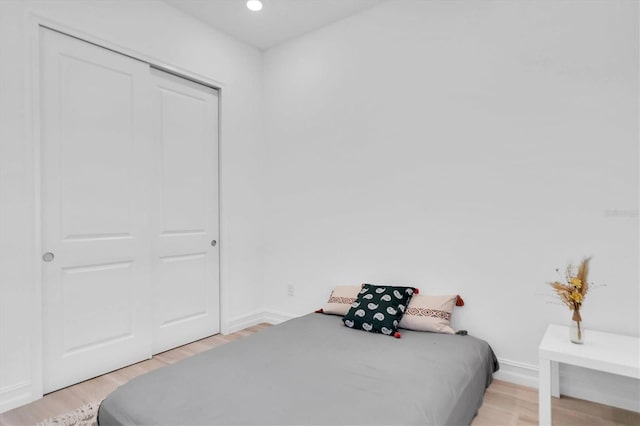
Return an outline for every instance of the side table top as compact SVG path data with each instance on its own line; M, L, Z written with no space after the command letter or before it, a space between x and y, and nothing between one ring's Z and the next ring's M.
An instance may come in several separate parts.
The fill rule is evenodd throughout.
M539 357L551 360L640 379L640 338L586 329L583 344L575 344L570 341L570 335L569 326L549 325L539 346Z

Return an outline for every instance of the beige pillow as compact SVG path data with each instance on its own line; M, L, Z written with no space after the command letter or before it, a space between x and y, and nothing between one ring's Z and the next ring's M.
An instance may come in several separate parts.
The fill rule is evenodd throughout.
M347 313L351 306L355 301L361 289L360 285L355 286L336 286L332 292L328 301L323 308L323 313L343 316Z
M410 301L406 311L401 320L399 327L412 330L452 334L455 334L454 330L449 326L451 315L457 300L457 295L437 296L414 295Z

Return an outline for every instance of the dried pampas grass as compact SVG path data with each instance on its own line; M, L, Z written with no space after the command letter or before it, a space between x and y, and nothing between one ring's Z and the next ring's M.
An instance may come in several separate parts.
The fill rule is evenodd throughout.
M573 321L581 321L580 309L585 297L588 292L589 288L588 278L590 257L582 260L575 275L574 270L571 264L566 268L565 276L566 284L559 281L550 283L551 286L558 295L560 299L568 308L574 312L573 317Z

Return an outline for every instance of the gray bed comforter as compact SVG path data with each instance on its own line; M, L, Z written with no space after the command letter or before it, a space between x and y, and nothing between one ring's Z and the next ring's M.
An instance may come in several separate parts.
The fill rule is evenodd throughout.
M340 317L320 314L309 314L135 378L109 395L100 406L98 420L100 426L117 425L455 425L470 424L482 402L484 393L498 367L494 353L485 341L469 336L451 335L403 330L401 339L350 329L343 326Z

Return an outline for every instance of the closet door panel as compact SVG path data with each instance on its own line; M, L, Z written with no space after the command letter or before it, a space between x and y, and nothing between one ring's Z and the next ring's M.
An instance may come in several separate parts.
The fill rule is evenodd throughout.
M211 167L210 146L216 140L207 140L211 120L216 119L209 116L211 109L205 93L201 96L178 92L165 87L159 87L161 114L161 135L159 139L161 158L161 236L183 233L204 234L208 233L207 205L210 188L211 173L207 167Z
M42 199L43 343L44 391L49 392L144 359L151 355L151 327L149 303L145 301L150 291L149 217L151 164L148 159L151 150L150 125L151 95L148 65L96 46L50 30L42 29L40 68Z
M160 213L153 222L155 235L153 292L154 296L154 354L219 332L219 284L218 245L211 242L218 239L218 94L216 90L158 70L152 70L155 92L156 139L159 144L156 172L155 206Z

